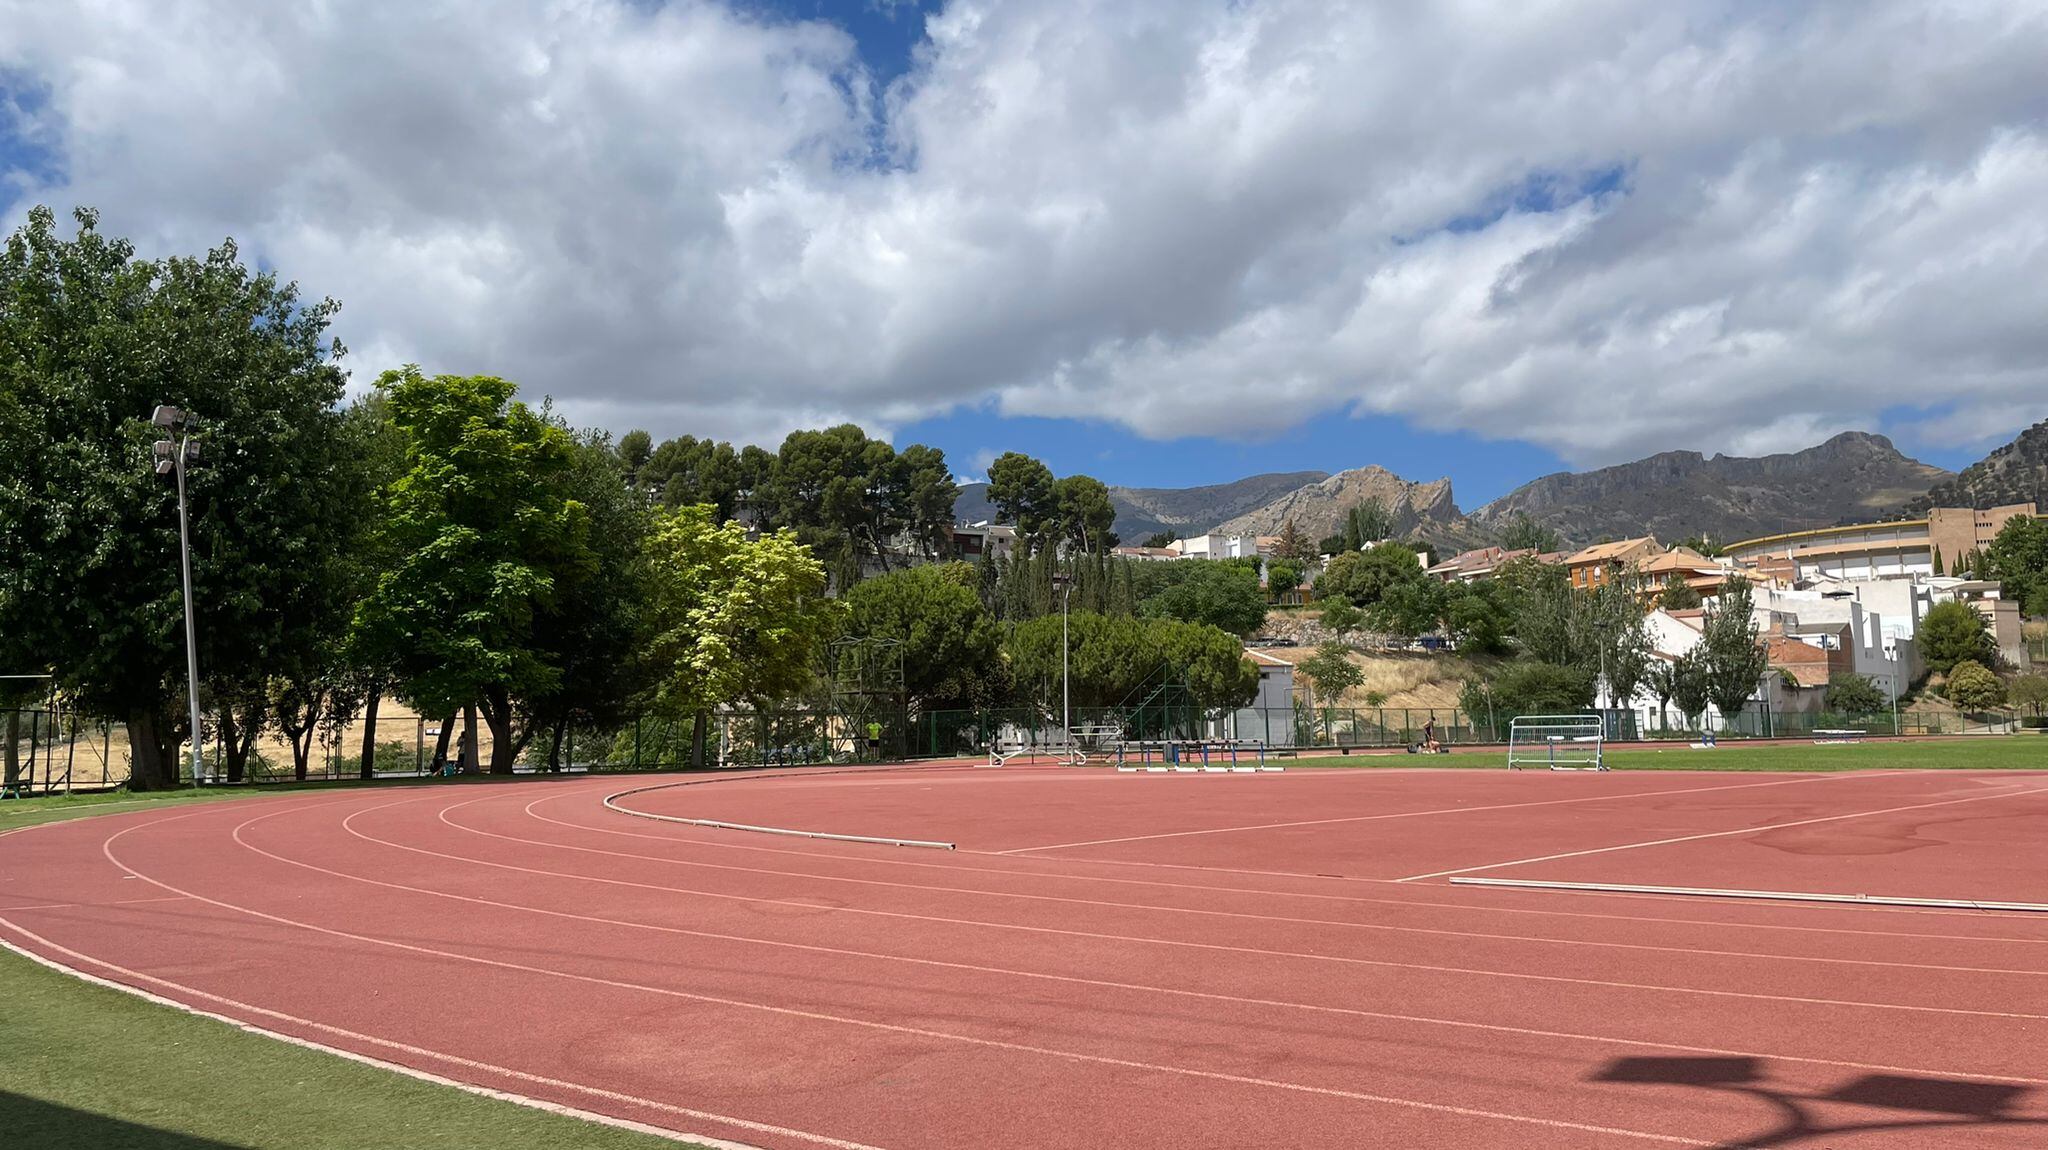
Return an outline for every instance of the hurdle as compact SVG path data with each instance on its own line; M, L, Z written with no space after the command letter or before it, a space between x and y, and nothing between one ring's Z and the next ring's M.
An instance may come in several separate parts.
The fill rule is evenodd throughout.
M1604 720L1599 714L1517 716L1511 723L1508 757L1508 768L1541 767L1555 771L1607 771L1603 758Z

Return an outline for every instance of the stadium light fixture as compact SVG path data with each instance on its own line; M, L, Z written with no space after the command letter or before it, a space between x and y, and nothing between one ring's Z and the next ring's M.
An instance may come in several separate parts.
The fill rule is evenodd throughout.
M175 406L159 405L153 411L150 423L171 433L172 437L156 441L152 448L157 475L174 474L176 478L179 524L180 560L184 618L190 728L190 762L193 787L198 788L202 782L202 732L197 687L196 641L189 542L189 523L186 487L186 468L199 460L199 445L191 439L198 421L189 413Z

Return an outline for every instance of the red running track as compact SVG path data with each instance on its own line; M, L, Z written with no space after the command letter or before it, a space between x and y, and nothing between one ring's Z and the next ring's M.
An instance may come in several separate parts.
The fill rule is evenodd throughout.
M266 1029L482 1086L679 1131L766 1147L1442 1147L2039 1147L2048 1140L2048 916L1506 890L1449 885L1446 874L1826 890L2048 902L2048 773L1878 772L1857 775L1579 774L1406 770L1140 776L1087 770L903 769L724 776L621 797L623 811L958 842L955 852L763 836L634 817L602 801L637 781L593 778L287 796L51 824L0 837L0 939L49 961Z

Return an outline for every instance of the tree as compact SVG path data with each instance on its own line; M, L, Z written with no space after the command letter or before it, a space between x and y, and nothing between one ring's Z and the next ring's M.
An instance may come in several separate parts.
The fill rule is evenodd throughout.
M1310 679L1323 710L1325 731L1329 730L1331 709L1341 704L1344 695L1363 684L1365 676L1362 669L1350 661L1347 647L1338 643L1326 643L1317 648L1313 656L1299 664L1298 670Z
M1342 550L1355 551L1390 539L1395 533L1397 525L1393 515L1379 497L1369 497L1348 511L1342 531Z
M1678 542L1678 547L1690 550L1706 557L1716 557L1722 554L1723 550L1721 543L1712 536L1704 533L1695 533Z
M1373 627L1384 633L1411 636L1429 633L1439 627L1445 614L1447 595L1446 585L1426 575L1415 578L1404 577L1387 585L1376 601L1366 608L1367 618Z
M1884 710L1887 705L1886 695L1878 689L1870 677L1850 672L1834 672L1830 676L1824 701L1828 710L1845 715L1866 715Z
M1446 584L1442 592L1442 622L1445 633L1463 652L1493 654L1505 651L1511 619L1504 603L1501 585L1494 580L1481 580L1470 583Z
M1144 540L1142 546L1148 549L1164 549L1181 537L1172 529L1153 533Z
M1070 618L1071 701L1075 708L1117 706L1136 692L1156 683L1163 670L1186 682L1196 703L1207 708L1232 708L1251 702L1258 690L1258 669L1245 657L1241 641L1214 627L1162 618L1120 617L1077 611ZM1005 643L1015 681L1028 702L1057 707L1062 664L1061 621L1055 614L1017 626Z
M1656 698L1661 723L1663 714L1667 709L1676 690L1677 680L1676 663L1669 658L1653 658L1645 671L1643 684Z
M519 744L545 731L549 739L546 761L551 769L562 769L561 755L568 727L577 720L606 727L623 723L645 685L644 666L638 659L645 580L643 557L651 513L629 485L622 456L599 433L574 434L570 466L556 480L563 498L581 507L586 517L589 563L559 575L553 598L535 618L534 645L560 673L553 688L532 692L525 701L525 721Z
M927 554L948 547L952 502L958 495L939 451L921 447L900 456L887 441L870 439L860 427L847 423L820 431L795 431L785 438L753 500L765 526L792 529L826 567L837 587L846 588L859 581L870 562L887 572L892 545L908 536Z
M2009 694L2014 705L2028 707L2034 715L2038 716L2048 704L2048 677L2038 673L2017 676L2009 683Z
M2005 596L2019 600L2026 615L2048 615L2048 518L2016 516L2006 522L1992 541L1988 557L1993 574L2002 582Z
M1518 660L1502 666L1490 681L1470 680L1461 695L1461 705L1470 715L1491 714L1496 721L1521 715L1570 713L1590 708L1595 693L1594 674L1580 667L1546 663L1533 660Z
M1116 515L1107 487L1099 481L1086 475L1073 475L1057 479L1051 488L1057 541L1076 553L1087 554L1105 553L1115 546L1118 540L1112 528Z
M1341 639L1365 626L1365 614L1342 598L1329 601L1321 611L1320 620L1323 626Z
M1933 605L1920 622L1917 633L1924 664L1931 673L1945 674L1961 662L1970 661L1985 665L1994 664L1998 657L1997 648L1981 615L1967 603L1954 600Z
M1697 645L1680 656L1672 666L1671 697L1687 721L1688 726L1698 728L1710 701L1710 685L1706 654L1702 645Z
M1658 605L1668 611L1688 610L1700 607L1703 601L1702 596L1677 573L1671 573L1666 579L1658 598Z
M988 706L1002 702L1009 690L1008 670L1002 659L1000 626L973 590L972 572L961 564L919 567L865 580L845 594L845 637L892 640L901 644L906 694L911 705L920 712Z
M1318 599L1342 598L1361 608L1369 608L1377 604L1395 587L1434 581L1425 572L1415 552L1402 543L1382 542L1362 551L1345 551L1335 556L1315 582Z
M1768 668L1768 655L1753 616L1753 603L1749 582L1739 574L1727 578L1714 602L1707 607L1699 649L1703 654L1707 695L1725 718L1739 714Z
M1275 553L1278 558L1304 564L1313 561L1317 556L1315 542L1298 528L1293 518L1289 517L1283 521L1276 546Z
M425 376L410 365L380 378L394 424L406 434L408 470L388 491L383 511L396 561L357 610L357 631L388 656L402 678L402 693L426 714L443 715L474 704L481 707L492 737L491 772L511 774L521 744L515 743L515 708L561 688L559 655L542 645L538 619L554 607L568 584L591 575L596 562L589 540L589 509L567 495L565 477L574 464L574 444L566 430L515 398L516 385L494 376Z
M1649 668L1653 650L1645 615L1640 606L1642 591L1641 578L1631 569L1617 574L1602 583L1590 593L1597 652L1597 665L1605 674L1609 705L1628 707Z
M1974 661L1965 660L1957 663L1949 672L1943 691L1957 708L1967 711L1982 711L2005 705L2007 698L2006 686L1996 674L1983 665Z
M742 702L764 702L792 695L810 681L818 655L837 626L837 603L825 598L826 570L788 529L749 539L746 527L736 523L714 524L712 509L699 505L658 513L648 539L647 641L644 655L652 684L649 698L654 713L692 722L691 765L703 767L709 714L717 707Z
M1303 565L1298 561L1291 559L1275 559L1266 563L1267 585L1269 592L1276 596L1292 591L1300 586L1304 575Z
M1016 525L1021 540L1032 550L1044 542L1051 525L1058 515L1052 471L1035 458L1018 452L1006 452L995 460L988 469L989 484L986 496L996 509L997 519Z
M1239 636L1251 635L1263 622L1268 608L1255 572L1243 565L1197 560L1184 560L1171 565L1181 569L1182 578L1141 603L1140 612L1146 616L1170 618L1192 623L1205 623Z
M652 456L653 446L650 434L645 430L633 429L621 436L617 444L616 453L625 481L629 487L638 489L640 473Z
M1348 550L1356 550L1345 545L1345 540L1343 534L1332 534L1321 538L1317 545L1319 555L1336 555Z
M1559 550L1561 543L1558 533L1553 529L1536 521L1526 512L1517 511L1501 531L1501 547L1511 550L1532 550L1539 553L1547 553Z
M301 638L295 608L330 593L322 557L360 511L341 497L350 465L338 440L342 348L326 335L337 304L301 298L295 285L245 267L232 240L199 258L139 259L128 242L101 234L95 212L79 209L73 237L60 237L53 212L38 206L0 252L0 550L0 657L12 670L49 668L82 710L126 718L135 790L174 786L187 723L176 500L173 485L153 472L150 443L161 434L145 421L155 404L172 404L198 415L202 456L189 475L194 602L203 688L227 672L242 685L260 683Z

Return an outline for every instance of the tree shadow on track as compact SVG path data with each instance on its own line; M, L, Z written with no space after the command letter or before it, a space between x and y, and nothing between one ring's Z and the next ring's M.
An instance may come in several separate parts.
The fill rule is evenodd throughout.
M0 1090L0 1144L15 1150L49 1150L90 1147L94 1150L243 1150L238 1144L216 1141L117 1119Z
M1717 1144L1713 1150L1762 1150L1803 1144L1833 1147L1849 1135L1887 1131L1944 1132L1983 1127L2012 1126L2048 1127L2048 1119L2016 1112L2017 1105L2032 1092L2029 1087L1999 1082L1892 1074L1869 1074L1847 1081L1823 1093L1809 1093L1770 1084L1762 1058L1731 1057L1625 1057L1610 1062L1589 1080L1617 1084L1677 1085L1732 1093L1763 1101L1782 1113L1780 1124L1766 1131ZM1872 1109L1894 1112L1889 1116L1869 1120L1829 1121L1817 1113L1821 1107Z

